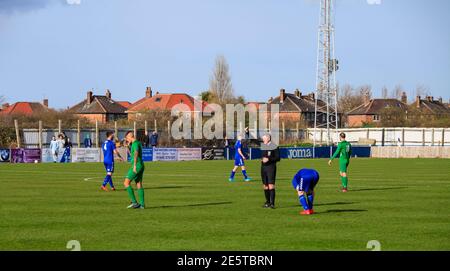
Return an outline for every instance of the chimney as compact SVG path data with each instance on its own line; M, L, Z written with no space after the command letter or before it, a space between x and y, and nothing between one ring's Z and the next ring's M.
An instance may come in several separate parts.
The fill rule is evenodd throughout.
M314 100L315 100L315 93L314 92L310 92L312 93L308 94L308 97Z
M370 102L370 97L368 93L367 92L363 94L363 99L364 105L368 105Z
M421 107L420 106L421 96L416 96L416 99L415 103L417 108Z
M48 105L49 100L48 99L44 99L42 104L47 108L48 108L49 104Z
M283 103L285 99L285 89L280 89L280 103Z
M441 97L440 96L438 100L439 102L440 103L442 104L443 102L443 98Z
M301 98L302 93L301 93L299 89L296 89L295 92L294 91L296 97Z
M401 102L405 104L407 104L407 97L406 92L403 92L401 98Z
M9 106L9 103L4 103L2 106L2 110L7 110L5 109L9 108L10 104Z
M432 102L433 101L433 97L431 96L426 96L426 100L429 102Z
M272 103L273 101L273 97L270 97L268 101L268 103Z
M147 98L151 98L152 96L152 91L151 87L147 87L146 90L145 97Z
M88 105L90 105L92 103L93 99L93 93L92 91L88 91L87 94L87 100L86 100Z
M109 99L111 99L112 96L110 91L108 88L106 91L106 97Z

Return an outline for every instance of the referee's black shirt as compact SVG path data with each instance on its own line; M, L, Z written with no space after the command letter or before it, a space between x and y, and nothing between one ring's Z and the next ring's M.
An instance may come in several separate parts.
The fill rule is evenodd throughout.
M274 166L276 166L276 163L280 161L280 154L279 149L277 145L271 142L268 143L270 144L261 144L262 158L267 158L270 160L269 161L265 163L261 162L263 167Z

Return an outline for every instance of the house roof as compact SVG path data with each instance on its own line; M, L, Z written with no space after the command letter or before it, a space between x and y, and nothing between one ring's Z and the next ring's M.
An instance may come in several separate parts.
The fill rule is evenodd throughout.
M127 112L135 112L149 110L171 110L174 105L180 104L184 104L188 106L191 111L194 111L194 103L195 99L191 96L187 94L183 93L163 94L159 93L151 97L145 97L139 100L133 104L128 108ZM207 102L202 102L202 110L207 106Z
M1 114L8 114L10 115L15 114L30 115L35 113L39 113L48 112L51 110L49 108L42 104L37 102L17 102L0 111Z
M250 105L254 105L256 108L257 109L259 110L261 105L263 105L268 104L264 102L250 101L245 104Z
M126 108L128 108L133 104L127 101L118 101L116 102Z
M92 101L89 105L86 99L69 109L69 112L72 112L76 114L126 114L127 108L115 101L106 96L94 95L92 97Z
M450 107L447 105L439 101L431 99L430 100L426 99L419 99L421 100L414 102L416 103L411 104L411 106L416 106L416 108L423 109L421 110L427 111L432 114L450 114Z
M383 109L390 108L400 108L404 110L408 109L408 105L396 99L372 99L367 103L365 103L353 109L349 112L348 111L348 115L376 115L381 113Z
M283 103L280 103L280 96L276 97L271 101L267 104L280 104L279 112L315 112L315 98L311 95L304 95L296 96L295 94L285 93L285 97ZM318 108L322 107L326 105L324 101L318 100ZM318 109L320 111L326 111Z

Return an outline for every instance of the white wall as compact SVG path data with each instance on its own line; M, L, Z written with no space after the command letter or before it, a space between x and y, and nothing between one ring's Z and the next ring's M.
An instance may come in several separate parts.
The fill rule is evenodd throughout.
M376 146L382 146L383 129L384 129L384 146L395 146L399 145L398 141L400 138L400 145L410 146L442 146L442 136L444 131L444 146L450 146L450 128L349 128L347 129L340 129L337 131L346 133L348 142L357 143L360 138L376 140ZM320 141L321 134L320 131L322 130L323 136L323 140L326 140L326 134L327 136L326 129L317 129L315 133L314 128L309 128L308 132L312 141L315 137L316 141ZM336 142L336 137L333 132L333 141Z

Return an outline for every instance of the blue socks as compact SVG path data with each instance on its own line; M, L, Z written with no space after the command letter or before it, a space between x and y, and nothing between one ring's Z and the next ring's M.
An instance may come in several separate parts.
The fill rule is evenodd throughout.
M299 201L300 203L303 207L305 211L310 209L309 208L308 202L305 196L304 195L300 195L302 196L299 196Z
M249 179L248 178L246 170L242 170L242 173L245 179ZM232 171L230 175L230 179L234 179L235 175L236 172L234 171Z
M242 170L242 173L245 179L248 179L248 177L246 173L246 170Z
M236 172L232 171L230 177L230 179L234 179L235 173Z
M104 179L102 186L105 187L109 182L109 177L111 176L107 175L106 176Z
M308 197L308 199L309 209L313 210L311 209L313 209L313 205L314 195L313 194L309 194Z
M112 176L110 175L108 175L109 179L109 183L111 188L115 188L114 187L112 180Z
M108 184L110 184L111 188L115 188L114 187L112 180L112 176L110 175L106 175L106 176L103 182L102 186L104 187Z

